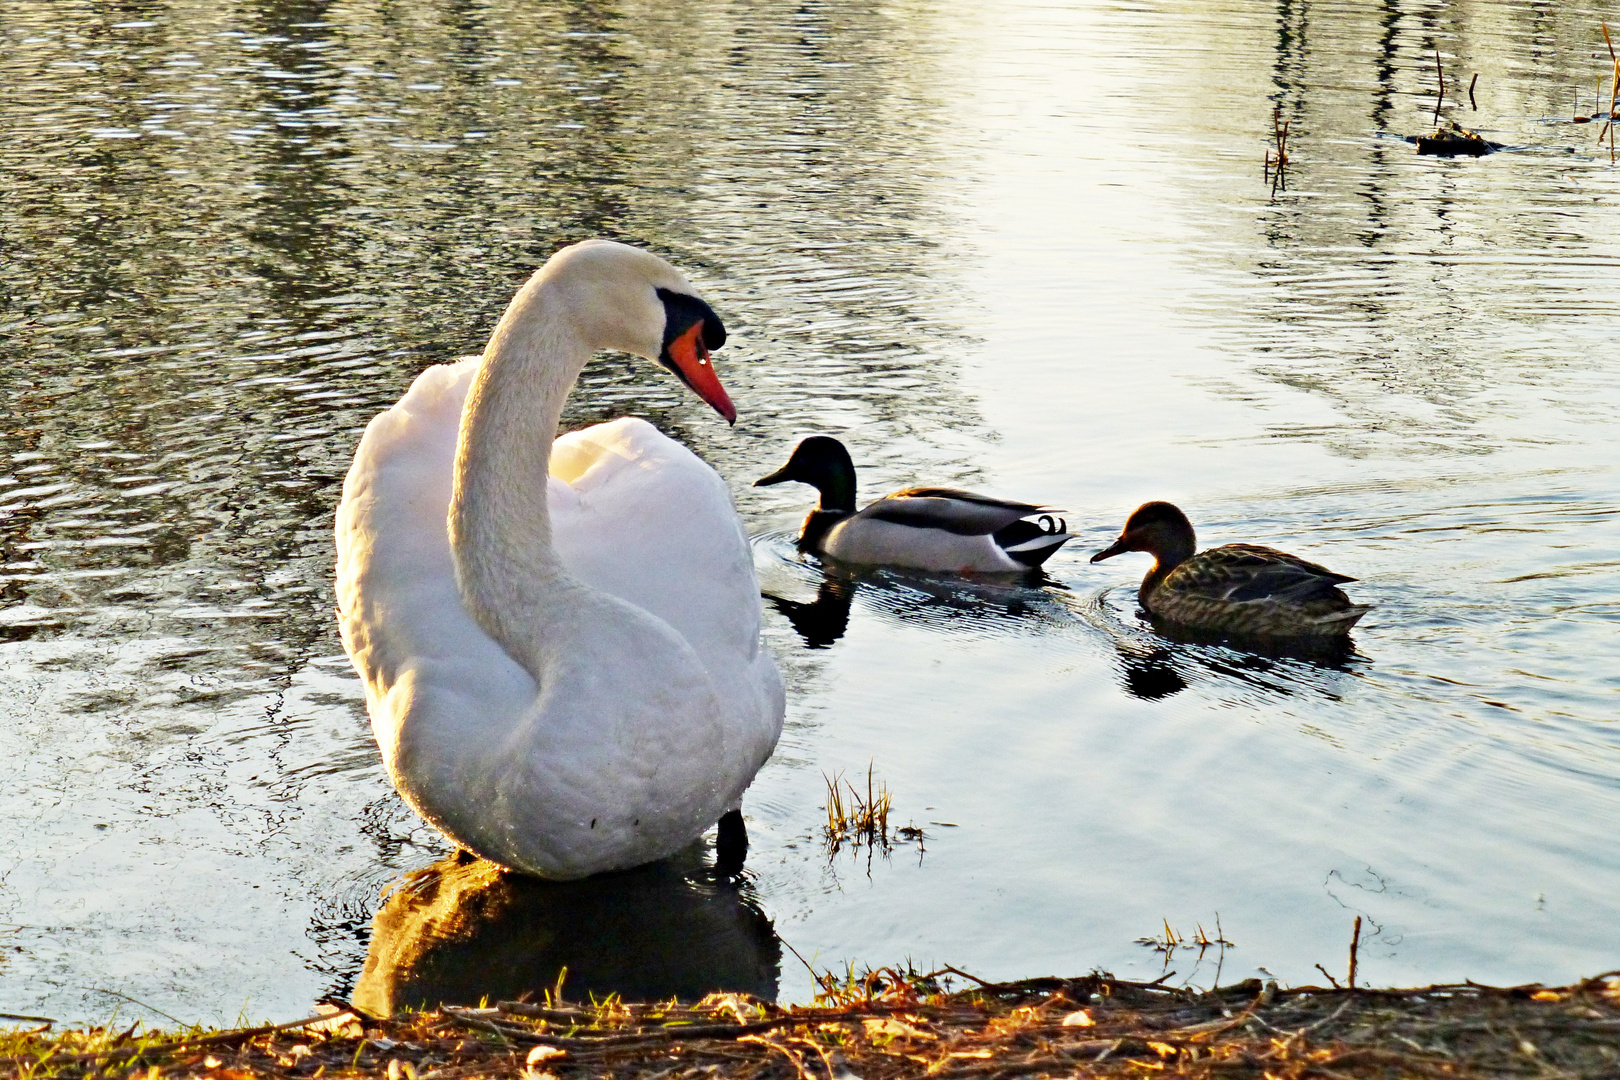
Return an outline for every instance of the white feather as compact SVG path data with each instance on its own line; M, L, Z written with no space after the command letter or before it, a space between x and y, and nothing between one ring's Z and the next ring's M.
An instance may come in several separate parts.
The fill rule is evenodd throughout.
M832 558L853 563L899 566L928 571L966 573L993 573L1026 572L1029 568L1006 555L990 535L962 535L944 530L900 524L856 515L833 526L822 541L821 550Z
M760 642L760 599L747 541L723 481L690 452L637 419L623 419L558 438L550 448L551 476L523 476L494 455L487 459L508 470L490 489L528 491L538 510L532 522L514 511L470 536L492 548L490 566L533 564L538 570L522 580L479 579L476 595L486 614L475 618L458 583L449 522L463 409L484 358L425 370L401 400L370 423L354 458L337 515L337 588L343 639L364 685L373 729L392 781L415 809L459 844L505 865L545 877L570 879L671 855L734 807L779 737L785 705L780 677ZM552 424L589 346L579 355L550 358L566 375L553 378L529 424ZM542 436L488 426L476 434L535 440ZM520 627L505 646L485 627ZM532 281L509 310L504 329L534 285Z

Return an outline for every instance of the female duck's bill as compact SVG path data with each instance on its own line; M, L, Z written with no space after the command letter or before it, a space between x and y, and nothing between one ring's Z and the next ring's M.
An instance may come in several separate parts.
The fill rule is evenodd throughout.
M1095 563L1131 550L1151 553L1156 560L1139 589L1139 601L1151 615L1189 628L1263 637L1322 638L1344 636L1371 607L1355 604L1336 586L1356 580L1289 554L1267 547L1242 543L1226 545L1195 554L1196 539L1193 527L1181 510L1166 501L1147 502L1131 514L1117 542L1090 558Z
M847 449L835 438L814 435L801 441L785 465L754 483L758 487L793 481L814 486L821 495L817 506L805 520L798 541L799 549L847 563L891 566L946 573L1026 573L1039 567L1070 538L1064 522L1039 505L997 499L956 489L927 487L904 489L855 511L856 473Z

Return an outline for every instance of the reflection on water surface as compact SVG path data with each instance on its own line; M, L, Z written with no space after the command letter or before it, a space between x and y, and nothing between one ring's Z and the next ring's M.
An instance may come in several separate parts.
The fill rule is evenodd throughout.
M1620 237L1616 176L1591 127L1566 123L1573 91L1608 75L1594 8L1490 1L1073 3L684 5L334 0L20 0L0 15L4 192L0 205L0 755L12 770L0 808L0 1010L103 1020L110 988L184 1018L285 1017L402 957L403 985L463 947L459 930L400 947L383 887L450 854L387 787L331 616L331 511L359 430L426 365L477 349L516 284L561 243L599 233L648 245L691 273L734 335L718 360L743 419L728 430L650 364L603 356L582 377L568 424L637 412L693 447L732 481L770 593L768 638L790 680L789 730L750 795L750 885L704 894L687 867L648 871L651 894L746 937L764 919L817 965L938 959L992 978L1102 968L1157 977L1142 934L1222 918L1228 979L1262 964L1285 980L1309 980L1364 915L1363 970L1370 981L1565 979L1615 966L1591 951L1620 911L1616 502ZM1047 565L1048 583L1015 596L879 574L843 586L785 555L803 497L745 486L812 431L845 440L872 492L924 480L1051 501L1082 536ZM1133 571L1084 564L1149 497L1187 508L1204 543L1267 542L1354 574L1371 612L1346 658L1279 657L1164 636L1136 615ZM872 763L894 791L897 820L948 820L926 853L839 877L814 842L826 775ZM1398 138L1431 124L1434 49L1461 79L1479 71L1477 113L1452 94L1447 117L1517 149L1478 160L1420 158ZM1289 186L1273 195L1260 169L1274 107L1291 123ZM497 919L464 955L539 941ZM784 996L807 997L810 978L794 964L779 974ZM1169 84L1199 107L1168 108Z
M796 551L791 538L777 533L756 537L756 557L766 604L786 619L809 650L827 648L845 635L858 597L873 614L943 634L993 632L999 627L1030 631L1038 622L1068 622L1070 617L1055 599L1062 586L1039 571L1018 575L991 574L976 578L883 567L866 567L821 560ZM814 590L814 599L798 599Z
M715 991L746 992L767 1001L776 999L781 948L750 887L705 869L700 850L692 849L667 861L639 869L575 882L542 882L509 874L482 860L449 858L408 876L390 895L375 918L364 968L353 991L353 1002L371 1015L390 1015L403 1009L538 997L561 982L568 999L600 1000L615 992L632 1001L693 1000Z

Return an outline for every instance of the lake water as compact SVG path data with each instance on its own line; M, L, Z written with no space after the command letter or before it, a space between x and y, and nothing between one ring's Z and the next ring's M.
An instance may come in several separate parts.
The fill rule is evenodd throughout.
M381 1000L490 980L549 982L560 962L633 993L727 985L807 999L814 966L950 963L990 979L1102 969L1152 979L1167 959L1136 939L1219 928L1230 948L1176 950L1167 968L1200 985L1266 971L1297 984L1342 971L1353 917L1365 917L1361 977L1371 982L1572 980L1620 961L1620 528L1620 173L1583 114L1612 72L1594 6L1490 2L1100 2L644 4L303 0L14 0L0 17L0 455L0 1010L77 1020L291 1018L327 992ZM490 880L463 866L382 892L448 853L388 787L333 620L331 517L358 433L424 366L477 350L518 283L560 244L592 234L647 244L690 273L733 332L719 364L743 419L731 430L652 364L602 357L585 373L565 419L573 425L636 412L690 445L728 479L757 546L770 640L790 685L787 730L745 803L754 847L742 882L715 880L698 849L662 867L564 889ZM809 489L748 486L815 431L850 444L865 497L920 481L1060 505L1077 533L1038 588L963 587L887 574L834 590L791 549ZM1157 636L1135 610L1141 555L1089 566L1135 505L1153 497L1181 504L1208 542L1274 543L1362 579L1348 591L1376 607L1339 658L1272 656ZM925 840L880 853L822 850L824 776L871 770ZM1480 160L1420 157L1399 136L1433 130L1436 48L1451 88L1443 114L1511 148ZM1276 106L1291 128L1286 186L1261 175Z

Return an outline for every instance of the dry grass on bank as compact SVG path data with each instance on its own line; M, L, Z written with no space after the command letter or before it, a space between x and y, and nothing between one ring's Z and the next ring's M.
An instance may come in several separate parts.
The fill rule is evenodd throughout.
M344 1013L274 1028L171 1035L101 1030L0 1034L0 1074L33 1078L109 1076L246 1078L367 1076L397 1080L510 1076L544 1080L592 1077L739 1080L870 1080L1015 1076L1372 1077L1620 1077L1620 972L1565 987L1451 985L1402 990L1261 987L1255 980L1206 993L1103 976L979 985L945 994L934 976L882 971L825 989L816 1006L783 1008L734 995L715 995L695 1004L634 1005L612 1000L594 1005L503 1003L494 1008L446 1008L383 1021Z

